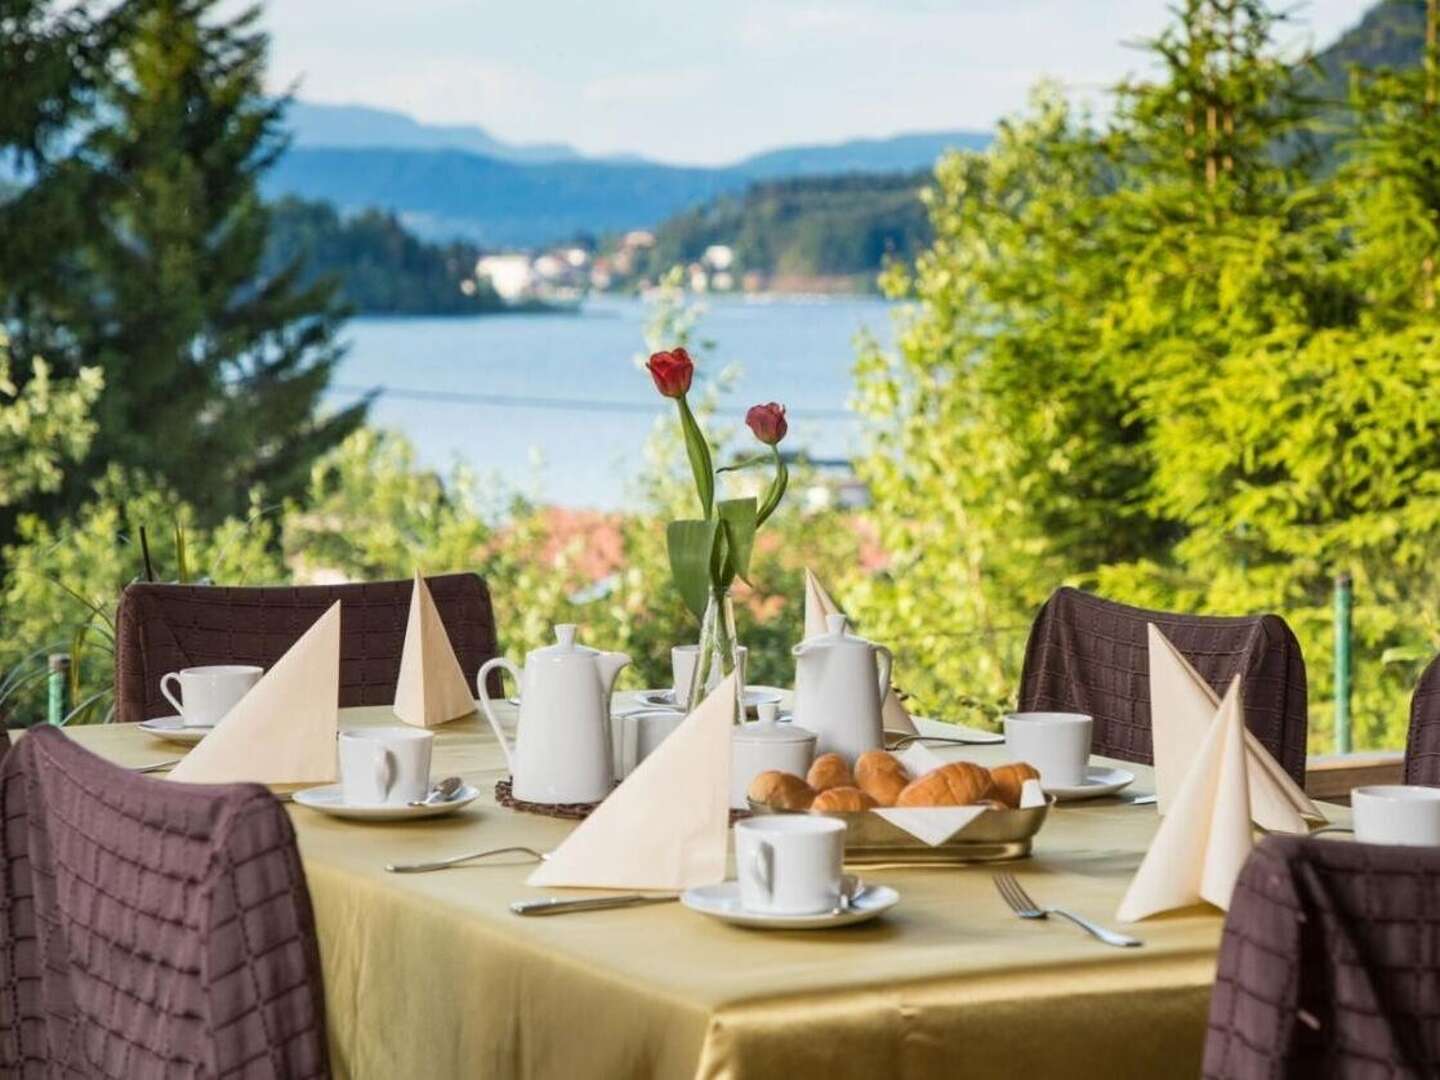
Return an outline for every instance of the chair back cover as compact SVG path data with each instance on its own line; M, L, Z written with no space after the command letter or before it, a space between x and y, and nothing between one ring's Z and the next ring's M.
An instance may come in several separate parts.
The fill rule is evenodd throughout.
M387 704L394 700L414 580L328 586L266 587L226 587L138 583L126 587L119 604L116 661L116 721L133 722L166 715L175 711L159 690L163 674L186 667L216 664L254 664L268 669L335 601L342 601L340 707ZM486 584L477 574L465 573L427 577L426 581L468 683L472 686L480 665L499 653L493 608ZM491 686L493 696L502 693L497 677Z
M290 821L275 797L259 785L176 785L111 765L47 725L22 735L0 766L0 1077L82 1077L318 1078L329 1076L320 963L311 904Z
M1404 759L1404 778L1406 783L1434 786L1440 786L1440 654L1429 663L1422 674L1412 697L1410 722Z
M1234 675L1241 674L1246 725L1293 779L1304 785L1307 725L1306 672L1298 641L1283 619L1274 615L1227 617L1180 615L1127 606L1070 588L1060 588L1045 602L1032 626L1026 650L1019 695L1020 711L1065 711L1087 713L1094 717L1093 753L1123 760L1153 764L1148 658L1147 623L1154 623L1221 697Z
M1440 1068L1440 850L1360 844L1333 839L1271 836L1257 846L1240 874L1225 923L1208 1023L1203 1074L1209 1080L1246 1080L1250 1078L1435 1077Z

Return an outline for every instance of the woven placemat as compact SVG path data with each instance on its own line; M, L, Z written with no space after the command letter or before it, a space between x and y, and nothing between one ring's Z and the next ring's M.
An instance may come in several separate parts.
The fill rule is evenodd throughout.
M565 819L580 820L588 816L600 803L586 803L560 804L537 803L516 799L512 793L512 780L508 777L497 781L495 789L496 800L501 806L523 812Z
M577 820L585 819L600 803L556 804L536 803L515 799L512 793L512 780L508 777L497 781L495 788L495 799L500 806L519 811L564 819ZM730 809L729 818L731 824L751 816L751 811Z

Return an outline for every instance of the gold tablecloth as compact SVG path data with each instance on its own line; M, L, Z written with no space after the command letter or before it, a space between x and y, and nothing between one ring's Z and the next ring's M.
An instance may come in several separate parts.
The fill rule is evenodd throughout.
M505 774L502 753L482 719L471 716L437 729L434 775L461 775L485 795L457 816L413 823L361 824L291 807L318 924L336 1076L370 1080L442 1080L464 1077L640 1078L875 1077L1139 1078L1197 1076L1221 922L1218 912L1198 908L1131 927L1147 944L1128 951L1101 945L1063 921L1020 921L1002 904L986 867L865 870L866 880L896 887L902 900L890 913L868 924L827 932L762 932L729 927L672 904L544 918L517 918L508 903L541 894L523 884L532 862L493 860L430 874L392 875L383 865L512 844L551 849L573 826L570 822L516 813L494 804L493 784ZM1035 897L1114 925L1114 911L1157 825L1155 810L1104 800L1055 808L1036 840L1034 856L1010 866ZM112 760L133 766L163 759L178 751L131 726L71 728L74 738ZM387 708L344 710L342 727L394 722ZM995 764L1004 748L965 748L941 752ZM1139 778L1127 794L1152 790L1149 769L1126 764Z

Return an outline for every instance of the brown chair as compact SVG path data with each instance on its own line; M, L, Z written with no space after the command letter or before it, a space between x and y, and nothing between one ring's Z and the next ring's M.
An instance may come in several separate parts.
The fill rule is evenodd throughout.
M1440 851L1274 835L1262 841L1241 871L1225 923L1209 1016L1203 1072L1207 1080L1322 1080L1333 1077L1420 1078L1440 1075Z
M1404 783L1440 786L1440 654L1429 663L1422 674L1412 697L1410 723L1407 738L1404 766Z
M1153 763L1149 692L1147 623L1154 623L1220 695L1236 674L1242 675L1246 725L1297 783L1304 783L1308 718L1306 676L1299 644L1287 624L1279 616L1223 617L1179 615L1130 607L1070 588L1060 588L1044 604L1033 624L1027 645L1019 695L1020 711L1070 711L1087 713L1094 717L1093 752L1126 761Z
M189 666L236 663L269 667L337 600L341 602L340 706L345 707L393 702L414 582L404 580L350 585L243 588L137 583L126 587L119 606L116 665L116 721L133 722L166 715L175 711L160 693L159 680L165 673ZM426 580L468 683L473 684L480 665L499 653L491 598L482 578L468 573L431 577ZM493 695L501 692L498 678L488 686Z
M106 762L52 727L40 726L21 736L0 767L0 1077L164 1077L302 1080L329 1076L322 978L312 909L289 817L275 798L259 785L193 786L144 777Z

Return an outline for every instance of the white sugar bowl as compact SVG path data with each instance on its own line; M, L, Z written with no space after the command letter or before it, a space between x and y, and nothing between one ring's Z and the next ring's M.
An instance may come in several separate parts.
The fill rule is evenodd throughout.
M804 777L815 755L816 734L808 729L791 723L778 723L775 718L777 709L774 704L759 706L760 721L737 725L732 732L732 758L730 788L730 806L735 809L748 809L746 794L753 779L762 772L776 770Z

